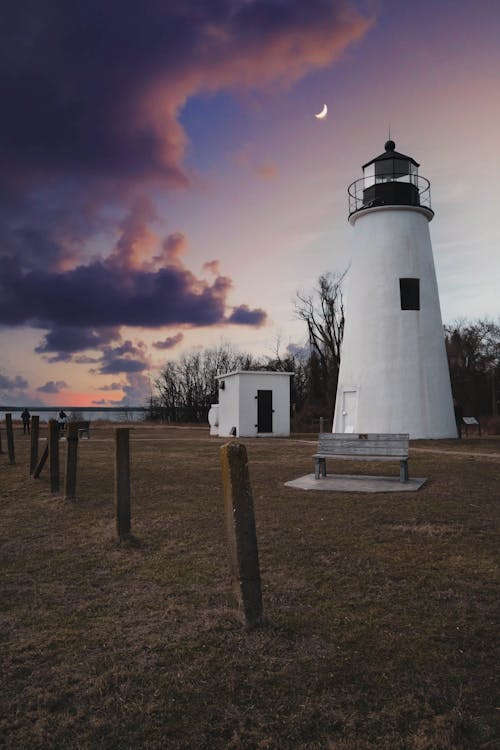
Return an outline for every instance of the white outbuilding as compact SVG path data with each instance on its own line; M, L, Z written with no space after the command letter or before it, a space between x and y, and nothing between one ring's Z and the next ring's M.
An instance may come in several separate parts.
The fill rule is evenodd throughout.
M350 211L348 220L353 227L353 250L346 291L346 320L333 426L333 432L370 433L408 433L411 438L441 438L457 436L429 225L434 215L430 205L430 186L427 180L418 174L418 164L412 157L396 152L394 142L390 140L385 145L385 152L363 166L363 177L349 186Z
M293 373L287 372L257 371L246 371L238 370L218 376L219 390L219 404L213 405L209 413L210 433L225 436L255 437L286 436L290 435L290 379Z

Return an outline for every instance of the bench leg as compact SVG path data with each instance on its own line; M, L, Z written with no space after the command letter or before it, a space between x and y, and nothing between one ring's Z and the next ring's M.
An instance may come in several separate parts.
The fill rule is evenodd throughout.
M326 477L326 460L323 458L315 458L315 479L320 479L320 476Z
M400 463L400 481L403 482L408 482L409 478L408 465L408 461L407 459L405 460L401 460Z
M315 478L317 481L320 477L320 459L315 459Z

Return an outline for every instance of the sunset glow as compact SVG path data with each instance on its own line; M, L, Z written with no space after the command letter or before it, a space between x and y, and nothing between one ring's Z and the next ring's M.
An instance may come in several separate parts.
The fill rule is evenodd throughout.
M389 127L399 150L414 157L431 185L435 216L431 228L443 320L500 316L500 271L496 209L500 198L498 145L500 54L500 6L495 3L437 3L425 0L416 5L387 0L374 4L347 0L271 3L202 2L154 5L146 15L135 2L90 3L49 10L43 4L31 6L29 24L14 4L0 30L6 62L2 75L6 103L0 134L3 185L0 212L0 338L0 399L3 404L145 405L160 366L184 351L226 341L258 355L271 354L276 345L303 344L307 333L292 311L296 290L311 290L321 272L345 270L349 262L351 234L347 219L347 186L361 175L361 165L382 151ZM324 101L329 116L316 121Z

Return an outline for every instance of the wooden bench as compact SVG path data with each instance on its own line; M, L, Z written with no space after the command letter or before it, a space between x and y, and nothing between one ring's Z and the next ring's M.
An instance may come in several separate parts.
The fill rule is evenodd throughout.
M86 434L88 440L89 438L90 440L90 421L78 421L78 436L79 438L83 436L83 434Z
M315 460L315 479L320 479L320 476L326 477L326 459L333 457L344 460L389 461L400 460L400 482L407 482L409 478L408 467L408 450L409 434L379 434L319 433L317 453L313 456Z

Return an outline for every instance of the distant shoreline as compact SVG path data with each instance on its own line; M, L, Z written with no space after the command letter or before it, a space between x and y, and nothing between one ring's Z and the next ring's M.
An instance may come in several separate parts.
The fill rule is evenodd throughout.
M10 413L13 421L20 421L22 412L26 407L32 416L39 416L41 421L46 422L52 419L58 419L59 412L63 410L69 419L73 419L75 414L81 419L84 415L87 420L94 421L101 419L108 420L112 422L137 422L144 421L149 410L144 407L77 407L73 406L55 407L39 406L15 407L14 406L6 407L0 406L0 421L5 421L5 415Z
M23 411L25 407L31 412L50 412L63 410L67 412L71 411L76 412L123 412L147 412L149 408L141 406L118 406L114 407L92 406L33 406L28 405L16 406L6 406L0 405L0 413L5 413Z

